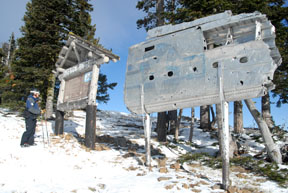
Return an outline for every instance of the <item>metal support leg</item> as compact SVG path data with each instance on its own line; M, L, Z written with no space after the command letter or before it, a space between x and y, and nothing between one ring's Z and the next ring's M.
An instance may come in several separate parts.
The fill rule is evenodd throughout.
M145 126L144 130L145 136L145 141L146 157L146 161L145 165L150 167L151 165L151 146L150 142L151 136L151 129L150 114L145 113Z
M223 77L222 70L222 66L221 63L218 67L218 71L219 91L219 95L221 103L222 125L220 139L221 147L222 167L222 179L223 189L227 190L229 187L229 161L230 163L229 156L229 103L225 101L224 92Z
M221 131L221 142L222 146L221 147L222 165L222 179L223 189L227 190L230 184L229 183L229 161L230 163L229 154L229 107L228 102L224 101L221 103L222 109L222 127L223 127Z

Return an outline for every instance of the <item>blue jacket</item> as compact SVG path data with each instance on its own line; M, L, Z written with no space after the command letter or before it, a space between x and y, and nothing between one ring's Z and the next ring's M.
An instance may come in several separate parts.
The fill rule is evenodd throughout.
M26 107L25 112L24 114L25 118L30 118L28 117L35 118L36 118L40 113L41 112L37 102L38 100L39 99L35 98L31 95L29 95L26 101Z

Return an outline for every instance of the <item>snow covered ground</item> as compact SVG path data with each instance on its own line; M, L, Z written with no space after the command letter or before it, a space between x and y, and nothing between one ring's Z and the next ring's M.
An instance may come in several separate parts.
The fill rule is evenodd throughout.
M42 122L38 120L36 135L37 146L25 148L20 148L20 140L25 128L24 119L14 114L6 114L0 113L0 193L23 192L33 193L48 192L62 193L67 192L107 192L112 193L165 192L225 192L220 189L221 177L221 170L215 170L197 163L184 164L181 169L177 161L178 156L189 151L200 151L192 146L181 144L175 149L156 142L154 132L152 136L153 154L152 168L144 167L144 134L142 126L142 117L123 113L105 111L97 112L97 139L96 150L92 151L87 149L80 143L85 131L85 113L81 111L75 111L74 116L65 121L65 134L61 136L53 136L54 121ZM281 188L274 182L270 181L263 177L256 176L251 173L243 173L239 171L231 171L232 185L239 189L244 188L253 192L288 192L287 189ZM197 147L203 147L203 151L213 154L217 152L218 146L212 145L217 141L201 130L196 127L193 140ZM180 133L180 139L187 140L189 132L189 124L183 123ZM46 133L46 127L49 134L49 145ZM263 147L257 146L257 151Z

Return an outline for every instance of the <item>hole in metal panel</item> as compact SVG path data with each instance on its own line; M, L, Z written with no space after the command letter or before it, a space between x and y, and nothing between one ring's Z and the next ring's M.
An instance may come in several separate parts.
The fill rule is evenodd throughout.
M197 67L194 67L193 70L195 73L197 71Z
M154 80L154 76L152 75L150 75L149 78L149 80Z
M168 74L169 77L173 76L173 71L169 71Z
M205 45L204 50L207 50L207 47Z
M269 79L267 80L271 80L270 76L266 77Z
M154 60L158 60L157 59L156 55L155 57L153 57Z
M147 47L145 48L145 52L147 52L153 50L155 48L154 44L153 46Z
M212 64L213 68L218 68L218 62L215 62Z
M240 82L242 86L244 84L245 83L241 80Z
M241 57L240 59L240 63L247 63L248 62L248 58L246 57Z

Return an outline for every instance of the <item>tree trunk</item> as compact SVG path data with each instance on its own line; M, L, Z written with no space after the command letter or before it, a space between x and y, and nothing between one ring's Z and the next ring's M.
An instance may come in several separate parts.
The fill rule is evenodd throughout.
M175 134L175 141L178 142L179 134L179 132L181 121L183 109L180 109L179 111L179 115L178 115L176 127Z
M169 124L169 134L170 134L174 135L176 130L177 120L177 110L172 110L174 111L168 111L167 123Z
M273 129L275 125L274 126L274 122L271 115L270 98L270 96L268 92L266 95L262 97L261 101L262 107L262 114L263 118L267 124L268 128L271 130Z
M212 130L216 130L215 125L217 121L217 117L216 119L214 111L213 106L210 106L210 109L212 117L212 121L210 125L210 127Z
M50 84L47 90L46 108L45 117L47 119L48 119L52 118L53 110L53 104L54 94L54 90L56 78L54 73L52 73L49 78L49 84Z
M157 138L159 142L166 142L167 131L166 126L167 120L167 116L166 112L158 112L157 119ZM157 18L156 26L159 26L164 25L164 19L161 15L163 14L164 10L164 0L157 0L156 5L156 20Z
M191 109L191 120L190 131L189 138L189 142L192 142L193 136L194 125L195 119L195 110L193 106Z
M157 18L156 26L160 26L164 25L164 15L163 17L164 9L164 0L157 0L156 5L156 20Z
M166 125L167 121L167 113L165 112L159 112L157 118L157 138L159 142L166 142L167 133L167 129Z
M245 102L249 110L257 123L258 126L261 132L263 140L264 140L265 146L268 154L271 159L272 160L278 164L281 164L282 162L282 156L279 148L276 144L275 146L272 136L268 127L265 121L258 110L256 108L253 101L250 99L246 99Z
M242 101L234 101L234 132L238 134L245 132L244 131L243 126L243 106Z
M204 130L209 130L210 128L209 129L210 125L210 118L209 107L210 109L209 105L204 105L206 106L201 106L200 109L200 127Z

